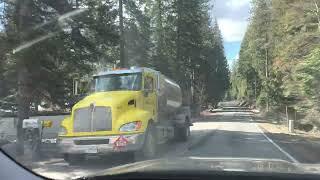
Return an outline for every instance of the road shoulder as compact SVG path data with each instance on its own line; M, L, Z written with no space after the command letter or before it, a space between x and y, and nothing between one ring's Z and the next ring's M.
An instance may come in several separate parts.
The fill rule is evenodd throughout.
M262 121L255 121L258 127L276 144L282 149L299 162L302 163L320 163L320 154L317 152L320 152L320 144L317 142L320 142L320 138L315 135L305 133L298 131L295 133L289 133L287 129L284 125L275 124L270 121L270 123L266 120Z

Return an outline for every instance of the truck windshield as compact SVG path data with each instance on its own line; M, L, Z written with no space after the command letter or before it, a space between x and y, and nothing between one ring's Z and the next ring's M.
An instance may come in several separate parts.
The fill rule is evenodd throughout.
M95 77L95 92L112 91L129 90L136 91L141 89L141 73L130 73L126 74L113 74L102 76Z

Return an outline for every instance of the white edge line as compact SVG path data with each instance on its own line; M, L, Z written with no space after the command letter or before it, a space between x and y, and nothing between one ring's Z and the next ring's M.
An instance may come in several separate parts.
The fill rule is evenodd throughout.
M264 133L259 126L255 123L254 123L257 128L267 140L271 143L276 147L284 154L292 161L295 163L299 163L299 161L298 161L287 152L284 150L277 144Z

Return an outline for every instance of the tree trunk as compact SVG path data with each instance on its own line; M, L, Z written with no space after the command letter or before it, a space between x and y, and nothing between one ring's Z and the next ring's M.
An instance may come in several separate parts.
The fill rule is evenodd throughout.
M162 53L164 46L164 41L163 43L164 38L163 33L163 26L162 17L163 15L162 2L163 1L159 0L157 2L158 9L157 20L158 40L159 45L157 51L158 49L158 54L162 59L163 57L163 51Z
M318 30L320 33L320 12L319 7L316 1L314 0L313 3L314 1L315 9L315 13L317 17L318 25Z
M255 102L256 104L257 100L257 78L255 74L255 78L254 85L255 87L254 88Z
M269 73L268 67L269 65L268 59L269 61L268 56L269 56L268 52L268 48L266 45L266 48L265 53L266 51L265 58L265 76L268 83ZM269 112L269 93L267 89L266 95L267 93L266 102L267 100L266 105L266 111ZM266 32L266 43L268 43L268 35Z
M18 115L17 128L17 155L24 155L24 135L22 126L23 120L29 118L30 103L30 99L31 95L28 87L30 84L28 78L28 73L26 59L22 59L24 58L23 54L16 54L17 62L17 72L18 94L16 98L18 106L18 112L17 117ZM21 44L24 42L23 35L22 35L26 27L29 27L32 14L31 13L31 5L30 0L21 0L17 2L16 8L17 22L17 27L19 42ZM22 52L17 52L20 53Z
M124 51L125 47L124 40L124 34L123 17L123 1L121 0L119 0L119 14L120 36L120 65L122 68L127 66L127 64L125 60Z
M182 22L181 17L181 4L180 0L178 0L177 3L177 32L176 36L177 34L176 45L176 59L178 67L174 67L177 68L182 67L182 63L180 62L182 62L181 51L181 20ZM179 76L182 76L176 79L183 79L183 76L180 74L183 73L179 71L182 69L177 69Z
M23 155L24 153L24 137L23 130L22 126L23 120L29 118L30 102L30 92L28 86L28 73L26 68L22 66L18 68L18 91L17 100L18 108L18 112L17 117L18 115L17 130L17 154L19 155Z

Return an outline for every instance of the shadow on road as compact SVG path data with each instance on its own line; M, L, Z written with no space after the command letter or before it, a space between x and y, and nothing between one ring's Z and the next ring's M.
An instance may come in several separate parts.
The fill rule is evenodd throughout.
M248 123L252 123L254 122L249 120L255 120L255 122L257 118L256 118L254 113L242 112L225 112L223 113L206 113L206 114L202 116L201 121L196 122L198 123L205 122L239 122ZM259 122L266 122L268 121L259 120Z
M116 153L111 155L105 156L87 156L86 160L82 162L75 165L71 165L66 162L61 158L54 158L41 161L33 163L32 170L39 174L40 174L46 177L58 177L62 179L66 178L70 178L86 176L98 172L114 167L136 162L135 161L133 154L125 153ZM159 152L157 158L166 158L168 151L178 150L177 146L181 145L185 145L187 143L179 143L172 142L162 145L158 149Z
M49 178L68 179L78 177L87 176L109 168L135 162L132 157L126 154L122 154L115 156L90 156L86 158L86 160L75 165L70 165L62 159L58 158L59 159L49 159L45 161L35 162L33 164L32 171Z

